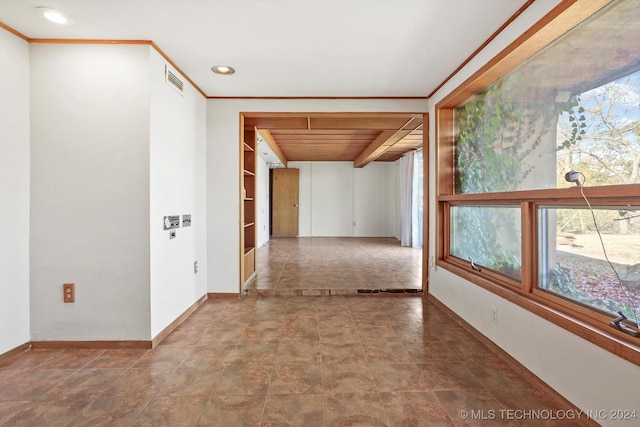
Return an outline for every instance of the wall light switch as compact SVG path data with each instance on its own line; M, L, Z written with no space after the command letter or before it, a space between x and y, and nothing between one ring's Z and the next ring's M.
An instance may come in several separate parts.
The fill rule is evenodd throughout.
M167 216L163 217L163 229L165 230L169 230L177 228L181 227L180 226L180 216L178 215L173 215L171 216Z

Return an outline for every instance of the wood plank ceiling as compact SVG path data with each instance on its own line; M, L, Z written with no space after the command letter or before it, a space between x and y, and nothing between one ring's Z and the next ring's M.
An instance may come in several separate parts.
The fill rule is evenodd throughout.
M245 128L257 128L284 165L289 161L353 161L355 167L363 167L373 161L393 162L409 151L421 148L423 144L423 115L407 113L244 113Z

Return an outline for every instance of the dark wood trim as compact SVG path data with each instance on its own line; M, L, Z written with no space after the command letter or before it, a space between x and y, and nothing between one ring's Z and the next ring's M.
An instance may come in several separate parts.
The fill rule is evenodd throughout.
M465 60L448 76L434 89L428 94L427 98L430 98L468 64L474 58L506 28L522 14L527 9L533 4L535 0L527 0L515 13L484 42Z
M2 354L0 354L0 362L1 362L5 359L7 359L17 354L19 354L29 350L31 347L31 343L27 342L12 349Z
M136 340L88 340L86 341L34 341L30 342L31 348L36 349L151 349L153 346L152 341Z
M440 197L443 195L449 195L454 193L454 182L453 178L454 170L454 118L453 109L436 109L436 126L435 130L436 154L436 197ZM441 179L440 176L448 176L453 177L450 179Z
M423 115L423 131L422 138L423 160L423 234L422 257L422 290L424 294L428 294L429 290L429 278L430 258L431 254L429 236L430 238L430 194L430 178L429 133L429 113Z
M29 43L54 44L112 44L145 45L151 45L154 43L149 40L123 40L101 39L65 39L43 38L33 38L29 39Z
M237 293L207 293L208 298L212 300L219 299L226 299L233 298L237 299L241 296Z
M160 49L156 43L150 40L121 40L99 39L63 39L35 38L31 39L21 36L31 43L56 44L115 44L138 45L148 45L152 47L177 71L205 98L207 98L207 96L201 88L193 82L193 81L171 58ZM18 32L16 35L22 36ZM10 26L7 30L11 31ZM1 22L0 26L4 26Z
M13 28L1 22L0 23L0 28L2 28L13 34L18 37L21 38L29 43L30 39L29 38Z
M523 365L517 360L476 329L438 299L432 295L427 295L425 298L446 313L456 323L463 328L475 338L481 342L501 360L505 363L512 369L524 377L534 388L539 389L555 397L562 408L572 409L578 413L581 411L572 403ZM580 421L582 426L599 426L599 424L585 415Z
M205 294L197 301L159 333L157 336L150 341L137 340L127 341L103 341L99 340L81 341L31 341L32 348L77 349L134 349L139 348L150 349L155 347L172 332L194 312L208 298L208 294Z
M201 297L184 312L177 318L166 327L158 334L153 338L151 342L153 347L155 347L172 332L182 323L194 312L195 312L202 303L208 298L207 293Z
M266 117L271 118L302 118L306 119L310 118L314 119L338 116L341 118L351 118L355 119L362 118L387 118L390 116L398 116L403 117L418 116L420 117L427 113L424 111L419 112L413 111L404 112L394 111L373 111L369 112L357 111L340 112L332 111L312 112L288 111L244 111L240 113L247 119L258 119ZM255 120L247 120L251 130L255 126L259 128ZM305 124L304 130L308 130L309 124ZM379 128L375 128L374 131L379 131Z
M234 100L419 100L428 101L428 97L418 96L207 96L207 99Z
M438 200L442 202L446 201L452 204L468 204L509 203L519 204L522 199L540 204L556 204L567 201L570 205L586 205L579 188L574 186L565 188L555 188L536 190L528 190L494 193L459 194L439 195ZM626 204L630 202L640 203L640 185L607 185L592 187L583 187L584 194L592 201L598 205L602 205L608 202L613 204L617 200L619 205L620 199L624 199Z
M572 28L613 0L563 0L559 4L509 45L444 98L436 104L436 110L443 108L453 108L463 102L477 92L485 88L503 76L524 61L545 47ZM554 20L562 15L561 21Z
M245 157L244 153L247 146L253 150L258 147L253 147L245 141L245 124L244 113L240 112L239 115L239 155L238 153L239 169L238 194L240 195L238 200L239 218L239 244L238 249L239 263L238 267L239 267L238 275L239 279L238 290L239 288L239 294L243 293L245 265L245 215L244 202L241 195L244 193L245 186L244 181L245 161Z

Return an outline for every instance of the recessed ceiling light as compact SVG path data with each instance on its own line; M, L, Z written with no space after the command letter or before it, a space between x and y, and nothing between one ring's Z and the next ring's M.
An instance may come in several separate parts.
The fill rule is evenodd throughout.
M217 74L226 75L231 75L235 73L235 69L229 66L219 65L211 67L211 71Z
M37 6L36 9L37 12L46 19L52 22L59 24L66 24L68 21L66 17L60 12L52 8L48 7L41 6Z

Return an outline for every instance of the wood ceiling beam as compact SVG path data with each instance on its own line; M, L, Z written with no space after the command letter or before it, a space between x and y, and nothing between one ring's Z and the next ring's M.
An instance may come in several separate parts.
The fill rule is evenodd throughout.
M259 131L262 136L274 153L278 158L286 169L288 160L275 140L268 129L259 129Z
M415 117L408 120L400 129L393 131L382 131L374 141L358 156L354 162L354 168L361 168L374 161L394 145L422 125L422 120Z

